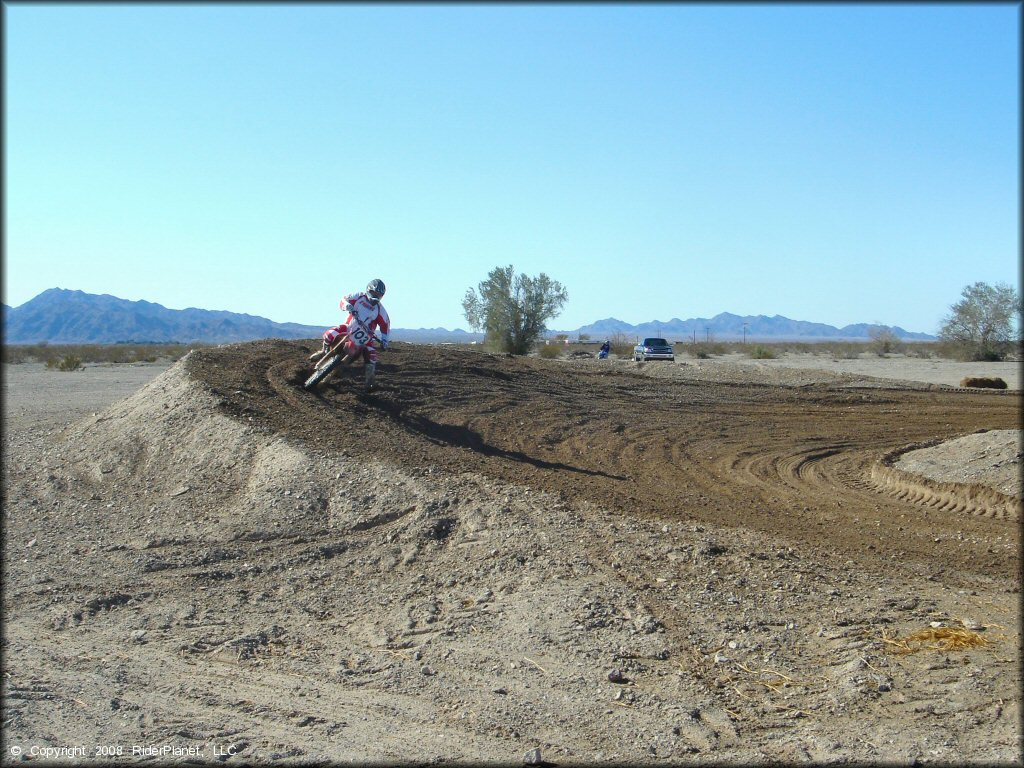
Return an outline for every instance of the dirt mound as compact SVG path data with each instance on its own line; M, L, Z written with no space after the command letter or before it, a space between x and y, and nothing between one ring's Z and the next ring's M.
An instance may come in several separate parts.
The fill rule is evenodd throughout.
M918 474L938 481L965 484L979 484L989 486L1008 498L1020 500L1022 487L1021 470L1022 448L1022 434L1019 430L986 430L959 438L942 442L936 445L902 453L896 467L906 472Z
M872 477L893 489L899 496L953 513L964 513L1003 518L1016 522L1020 522L1022 509L1020 468L1021 454L1021 430L983 430L978 433L946 441L932 441L922 446L911 446L890 452L872 470Z
M381 359L378 393L361 397L353 370L317 395L301 390L310 342L259 342L194 352L131 397L47 440L5 451L5 508L12 551L5 553L6 740L22 746L105 742L196 750L202 758L519 763L535 748L551 763L829 761L849 759L991 761L1019 759L1019 667L1009 662L1018 641L1019 531L1007 518L941 510L910 501L870 476L879 459L908 444L1016 425L1020 398L1003 394L884 390L831 382L789 387L674 379L669 368L618 368L505 357L445 347L397 345ZM985 631L988 645L956 657L890 656L890 640L933 623Z

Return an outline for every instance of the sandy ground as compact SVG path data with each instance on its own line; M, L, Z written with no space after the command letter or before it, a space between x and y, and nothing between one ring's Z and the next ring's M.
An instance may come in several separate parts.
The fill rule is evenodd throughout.
M1000 376L1016 390L1016 364L961 364L919 360L680 360L676 365L465 358L398 345L382 365L382 393L377 401L361 402L342 382L317 398L294 387L304 350L292 344L228 348L173 365L99 366L64 374L30 364L4 366L4 615L3 760L118 755L130 761L624 764L772 763L1021 764L1020 687L1019 392L956 391L961 376ZM655 429L630 418L660 401L669 425ZM622 490L628 475L651 490L648 495Z
M996 362L963 362L937 358L908 357L899 353L880 358L877 354L864 353L852 358L835 357L824 353L788 353L776 359L755 360L737 353L704 360L681 357L677 360L709 367L740 365L756 371L770 371L776 368L825 371L839 376L877 378L957 387L964 377L1002 377L1009 389L1020 390L1022 364L1018 361Z

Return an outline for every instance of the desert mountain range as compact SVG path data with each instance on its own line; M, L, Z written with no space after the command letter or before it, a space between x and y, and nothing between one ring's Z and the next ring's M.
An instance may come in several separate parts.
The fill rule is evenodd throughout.
M297 339L319 337L324 327L289 323L279 323L253 315L193 308L175 310L147 301L131 301L108 295L89 294L79 290L51 288L18 307L3 306L4 344L58 343L90 343L97 344L131 342L230 343L267 338ZM566 334L572 339L584 333L593 339L617 336L661 336L674 341L734 340L745 337L749 340L863 340L878 326L864 323L837 328L826 324L795 320L778 315L740 316L728 313L721 313L712 318L673 319L666 322L654 321L633 325L614 318L601 320L571 331L550 331L549 335ZM427 328L413 329L395 328L392 335L395 340L414 342L464 342L483 339L483 335L459 329ZM895 336L908 340L933 340L935 336L888 327Z

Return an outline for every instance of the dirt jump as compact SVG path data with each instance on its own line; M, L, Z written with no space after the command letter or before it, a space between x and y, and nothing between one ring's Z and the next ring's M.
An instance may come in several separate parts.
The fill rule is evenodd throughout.
M453 346L396 344L380 358L376 392L362 394L358 367L343 371L316 393L303 390L314 342L263 341L194 351L126 399L58 429L5 437L4 758L46 749L116 747L129 759L220 761L513 764L867 762L1020 763L1020 393L801 374L784 381L716 380L685 363L516 358ZM928 467L944 449L943 472Z

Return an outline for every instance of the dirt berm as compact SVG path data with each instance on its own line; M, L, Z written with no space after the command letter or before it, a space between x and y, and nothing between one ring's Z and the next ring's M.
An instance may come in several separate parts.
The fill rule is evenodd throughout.
M693 365L511 358L455 347L398 344L381 359L378 392L360 396L351 369L317 395L302 390L311 343L267 341L194 351L126 399L58 431L5 435L4 762L45 749L116 747L131 760L553 764L1020 763L1020 492L992 474L1020 464L1019 439L1002 447L990 470L935 479L915 452L1020 433L1021 394L802 374L788 382L711 381Z

